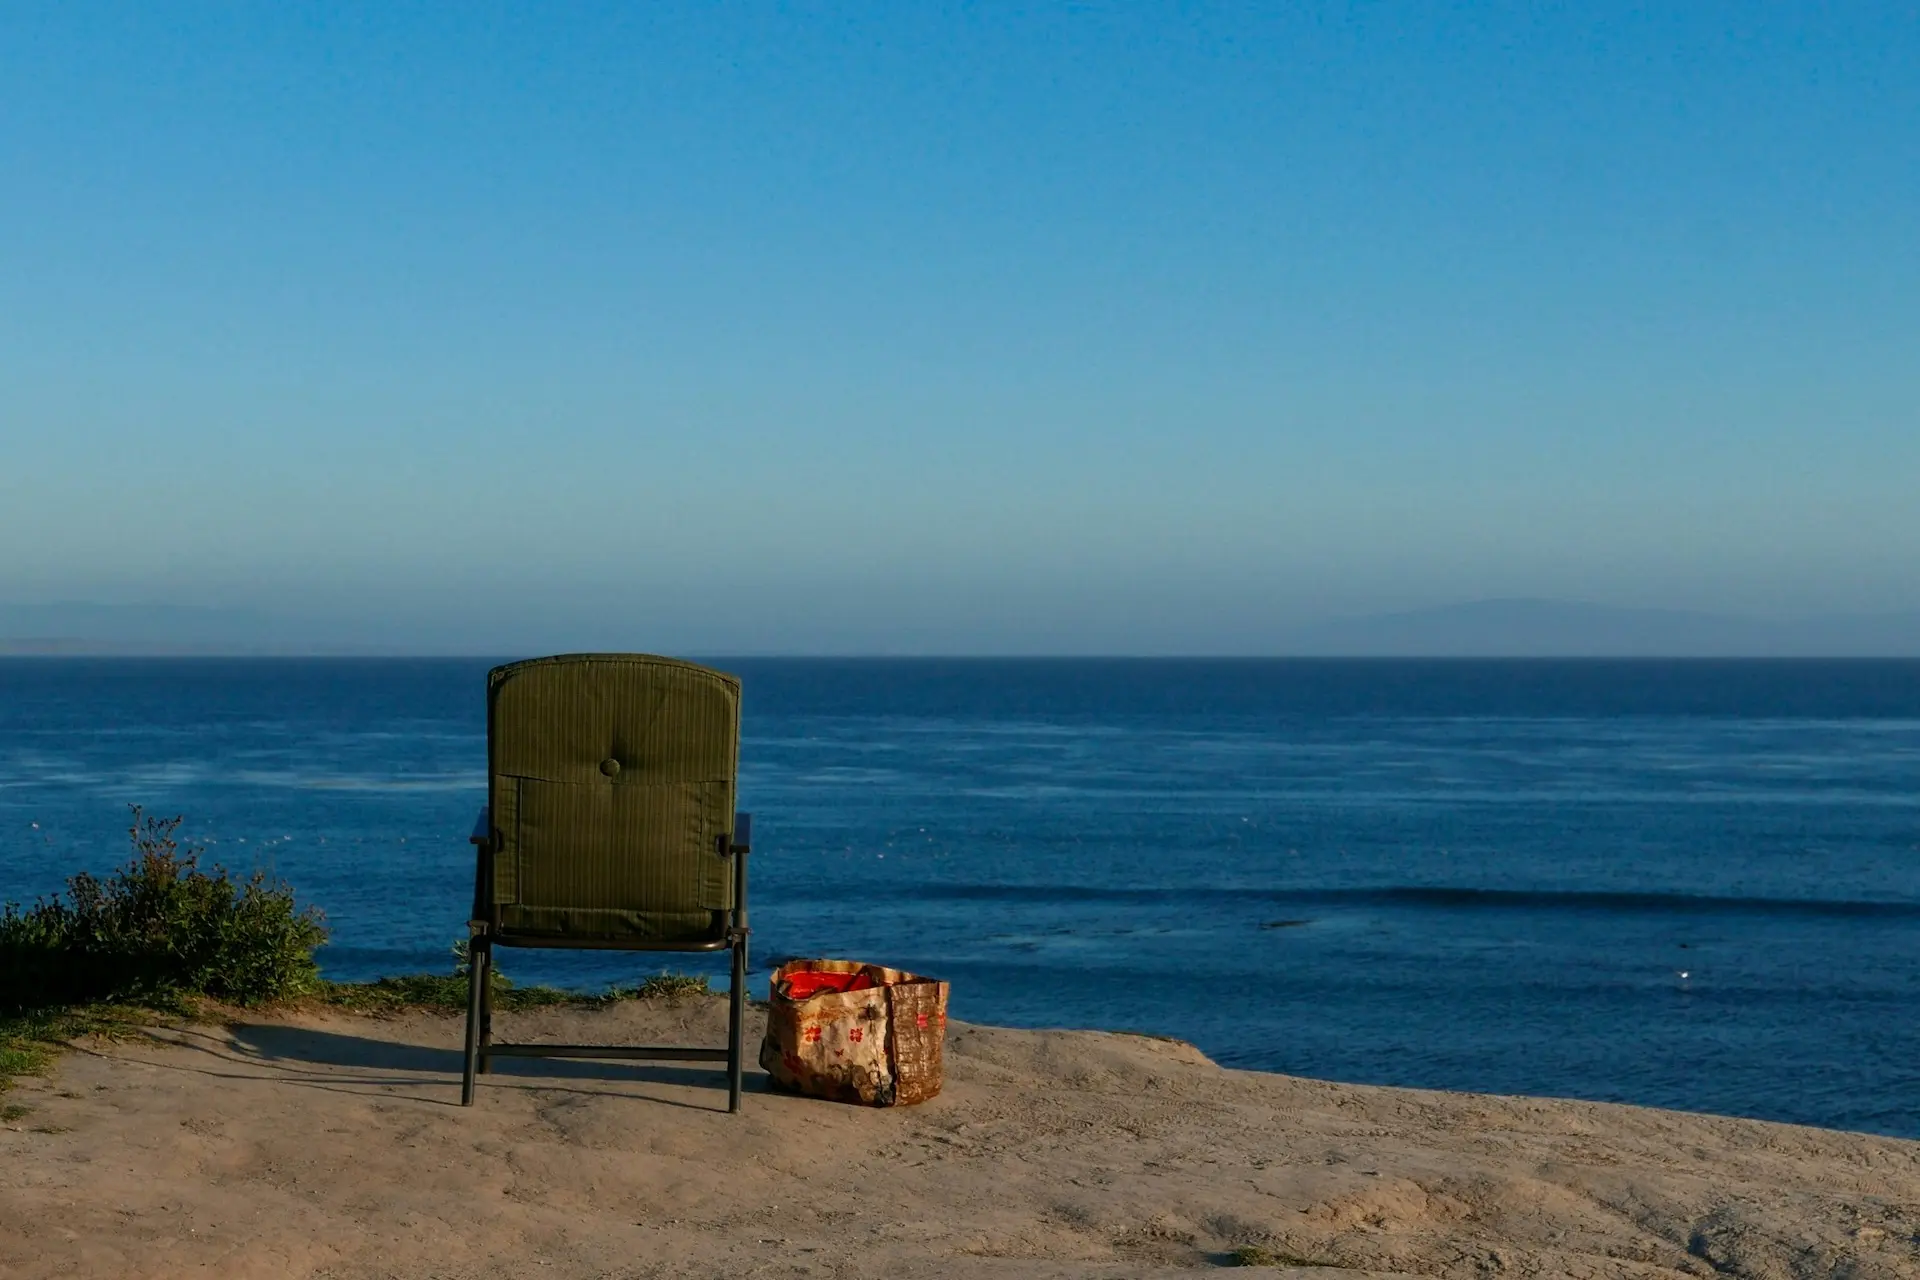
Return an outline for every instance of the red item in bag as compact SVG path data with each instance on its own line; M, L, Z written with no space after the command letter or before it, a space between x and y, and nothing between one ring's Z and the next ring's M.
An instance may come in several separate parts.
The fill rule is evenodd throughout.
M805 1000L823 992L846 993L870 989L876 985L871 975L864 970L850 974L846 973L803 970L789 974L775 984L778 993L788 999L798 1001Z

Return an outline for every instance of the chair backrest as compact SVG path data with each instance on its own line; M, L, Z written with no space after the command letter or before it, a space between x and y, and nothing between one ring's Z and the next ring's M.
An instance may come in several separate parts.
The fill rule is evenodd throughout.
M647 655L583 654L528 660L496 668L489 675L488 715L490 820L493 830L492 896L501 933L586 941L697 940L724 929L724 913L735 905L731 860L721 852L722 838L732 834L738 761L740 682L733 676L678 660Z

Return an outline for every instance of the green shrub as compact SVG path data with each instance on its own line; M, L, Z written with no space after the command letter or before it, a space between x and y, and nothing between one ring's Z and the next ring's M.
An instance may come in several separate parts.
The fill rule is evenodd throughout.
M181 849L174 837L181 818L155 819L132 805L132 859L104 880L84 873L69 878L65 895L41 900L27 911L10 902L0 914L0 1010L20 1010L108 1001L168 1004L196 994L244 1006L283 999L313 990L319 977L313 953L327 938L318 910L298 907L291 890L258 872L238 882L222 867L201 871L198 849Z

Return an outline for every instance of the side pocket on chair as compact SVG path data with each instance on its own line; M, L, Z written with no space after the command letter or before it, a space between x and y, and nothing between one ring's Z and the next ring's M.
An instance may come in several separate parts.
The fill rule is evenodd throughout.
M724 910L732 907L732 864L718 852L718 839L731 821L732 782L722 779L633 784L623 782L610 788L613 804L613 839L622 862L635 863L631 875L650 881L652 888L632 901L672 910Z
M729 779L682 784L697 792L697 804L702 816L702 842L707 856L701 862L701 905L716 911L728 911L734 906L733 858L718 855L718 837L731 829L734 809L734 784Z
M495 906L519 902L519 846L518 827L520 806L519 777L498 777L493 792L493 809L491 821L498 840L493 852L493 898Z

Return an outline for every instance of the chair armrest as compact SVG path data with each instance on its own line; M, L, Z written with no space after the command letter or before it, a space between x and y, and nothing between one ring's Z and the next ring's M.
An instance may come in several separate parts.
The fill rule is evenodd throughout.
M476 848L474 905L469 924L470 931L476 937L483 931L491 909L491 891L492 859L488 856L492 848L493 833L490 821L490 808L483 805L479 811L469 840Z
M732 850L743 853L751 852L752 815L750 812L739 812L735 814L734 828L730 842Z

